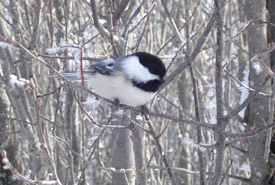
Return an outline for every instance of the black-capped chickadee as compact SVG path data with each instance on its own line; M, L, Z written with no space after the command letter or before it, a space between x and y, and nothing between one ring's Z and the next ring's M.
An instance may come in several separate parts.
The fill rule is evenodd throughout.
M115 59L108 59L98 62L94 64L89 67L89 71L84 71L84 79L88 82L88 86L92 88L94 92L108 99L113 100L119 99L119 103L135 107L143 105L150 101L154 96L161 85L164 81L164 77L166 73L166 69L161 59L154 55L144 52L138 52L133 54L119 57ZM81 79L80 73L72 72L67 73L61 73L66 77L70 79L77 80Z

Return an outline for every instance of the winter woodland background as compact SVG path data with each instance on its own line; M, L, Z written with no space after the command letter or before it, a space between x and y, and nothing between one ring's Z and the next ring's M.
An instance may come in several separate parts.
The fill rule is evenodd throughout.
M275 2L271 0L212 0L206 1L192 0L112 0L101 1L89 0L0 0L0 7L0 95L0 149L1 153L0 184L90 184L112 184L116 185L131 184L143 185L148 184L183 184L190 185L249 184L253 185L266 184L275 184L274 169L275 165L273 136L274 116L274 93L272 63L274 63L275 13ZM151 110L146 117L142 117L139 108L130 108L123 105L119 111L112 111L111 103L100 98L80 84L76 85L63 78L49 78L49 74L65 71L81 71L81 57L84 69L91 63L104 59L132 53L137 51L146 51L158 55L164 62L168 70L164 87L156 98L146 106Z

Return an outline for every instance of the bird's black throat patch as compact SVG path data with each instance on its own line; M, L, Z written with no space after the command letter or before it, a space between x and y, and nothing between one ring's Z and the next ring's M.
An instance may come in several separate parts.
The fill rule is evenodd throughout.
M133 84L137 87L147 92L151 92L154 93L158 90L162 83L160 80L154 79L156 80L151 80L146 82L146 83L139 82L135 80L132 81Z

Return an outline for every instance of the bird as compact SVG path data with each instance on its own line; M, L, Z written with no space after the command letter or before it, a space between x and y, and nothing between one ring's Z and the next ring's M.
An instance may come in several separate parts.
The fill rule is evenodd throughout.
M119 101L119 104L124 104L133 107L142 106L149 102L156 94L160 86L165 82L164 77L166 73L166 69L164 64L160 58L155 55L145 52L137 52L132 54L124 56L120 56L116 58L112 58L100 61L93 64L88 68L88 71L84 71L83 75L89 87L96 93L103 97L113 101ZM80 80L81 76L79 72L65 72L61 74L68 79L76 80Z

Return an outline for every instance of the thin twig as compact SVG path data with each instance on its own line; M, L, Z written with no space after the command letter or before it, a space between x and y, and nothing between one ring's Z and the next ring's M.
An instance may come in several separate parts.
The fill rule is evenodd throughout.
M40 104L40 100L36 98L36 94L34 81L31 78L28 88L29 92L33 100L34 104L35 114L36 114L35 125L37 126L39 137L41 144L42 149L44 149L48 159L48 161L51 167L55 178L58 185L61 184L61 183L58 176L55 165L52 158L51 153L49 149L45 135L43 131L43 128L40 119L40 111L41 109Z
M0 136L2 133L4 135L13 134L22 133L22 131L13 131L9 132L0 132Z
M195 111L196 121L200 121L199 103L198 98L197 80L196 80L193 69L192 62L190 58L190 44L189 25L189 20L188 22L189 14L189 5L187 1L188 0L185 0L185 23L186 21L185 28L186 46L186 53L185 51L186 56L186 60L188 64L191 78L192 81L193 93L195 107ZM204 169L202 153L199 147L198 150L199 162L200 180L200 185L204 185L204 173L203 169ZM202 142L201 126L200 128L199 126L196 128L197 132L197 141L198 143Z
M159 141L159 137L157 135L149 118L145 113L144 117L145 115L146 122L148 125L150 130L150 134L153 138L156 144L160 154L164 163L167 168L167 172L169 176L170 180L172 184L172 185L176 185L176 182L174 176L172 172L169 164L165 154L163 150L163 148L160 143Z
M91 147L92 148L93 148L89 155L87 159L87 161L91 161L90 160L95 150L97 145L98 145L99 141L106 129L105 127L100 133L96 140L94 141ZM83 168L82 168L80 177L78 183L78 185L80 185L84 176L86 168L87 168L88 163L86 161L83 165Z
M61 86L57 88L53 91L48 93L43 94L39 94L38 93L37 98L45 97L43 96L48 96L54 94L58 91L60 90L60 88L64 85L61 85Z
M263 83L260 84L255 90L252 94L249 94L248 98L241 104L226 116L224 117L225 121L229 121L231 119L237 114L245 107L246 107L248 103L252 101L259 93L264 87L266 84L271 78L271 76L266 76L263 82Z
M31 122L20 119L19 119L8 114L1 113L0 115L0 119L2 117L8 118L8 119L17 121L21 123L29 124L33 126L35 125L35 123L31 123Z
M239 80L231 74L226 70L224 70L226 73L228 75L240 85L251 91L255 92L255 89L252 88L247 85ZM259 96L260 95L268 97L272 97L271 96L262 92L259 92Z
M99 8L97 8L95 0L90 0L90 3L92 11L92 16L94 23L94 25L101 35L107 39L110 40L110 36L105 28L101 25L100 26L98 12L97 13L98 9Z
M58 181L54 180L32 180L19 173L17 169L13 167L9 160L7 156L7 153L4 149L1 154L2 159L2 163L8 166L8 167L14 175L18 177L20 179L27 184L36 185L36 184L47 185L54 185L58 184Z
M161 0L162 4L163 7L166 13L173 28L177 36L180 40L182 42L183 40L180 34L179 30L176 25L175 22L171 16L170 12L169 11L167 5L166 7L166 2L163 0Z
M92 17L88 11L85 7L80 0L78 0L78 2L84 10L88 16L91 22L91 24L94 24L93 18Z
M200 53L201 49L209 34L214 24L215 20L215 16L216 12L214 12L211 17L204 31L198 40L194 49L190 57L190 59L191 61L195 59L196 56ZM184 63L179 64L177 68L168 76L165 82L160 88L162 90L169 84L178 76L179 76L188 65L187 62L182 62ZM225 0L222 0L221 3L222 8L224 6Z
M114 23L112 23L114 27L117 27L119 19L120 19L126 9L126 8L128 5L130 0L123 0L122 2L121 0L116 10L113 14L113 17L112 22Z
M177 34L175 33L171 38L167 40L165 44L156 52L156 55L158 55L171 41L176 38ZM188 21L193 17L196 11L199 6L199 4L202 2L200 1L199 0L191 16L189 18L188 16ZM184 24L179 28L179 32L180 31L184 28L185 24ZM206 23L201 24L204 26L205 24ZM191 38L193 37L192 35ZM200 27L202 27L201 25Z
M57 98L56 98L57 100L55 110L54 119L52 131L52 134L55 135L55 133L57 122L58 113L60 102L61 88L63 85L57 88L57 91L58 89L56 96L57 94Z
M269 129L275 126L275 122L274 122L270 124L260 128L258 128L252 131L249 131L249 133L234 133L224 132L224 135L229 138L233 138L237 140L244 139L248 139L256 136L265 132Z
M145 32L145 29L149 22L151 14L156 5L156 3L154 3L153 7L151 9L147 15L148 15L147 19L143 27L143 30L138 40L137 39L136 50L137 52L139 50L139 46ZM129 32L130 34L131 29Z
M69 60L73 60L75 59L74 56L55 56L44 54L38 54L38 56L40 56L44 58L56 59ZM98 62L107 59L105 58L101 58L87 57L83 57L83 60L86 60Z
M194 120L196 119L180 107L179 106L175 104L167 98L161 93L159 93L158 96L165 100L167 102L172 106L174 107L182 113L188 117L192 120Z
M95 119L90 116L88 112L77 97L76 94L75 92L74 95L78 104L83 111L92 123L99 127L103 126L101 125L98 123L97 123Z
M170 167L170 169L174 171L181 172L188 174L195 175L199 175L199 171L192 171L184 168L174 167ZM147 168L151 169L155 169L168 170L168 169L167 167L159 166L148 166Z
M222 185L223 182L229 171L229 170L233 163L233 161L231 158L230 163L227 168L220 182L220 185Z
M160 138L165 132L168 128L170 124L170 121L167 121L166 125L162 131L160 131L160 132L156 137Z
M155 8L156 7L156 3L154 3L151 8L146 15L143 16L139 22L128 31L128 34L131 33L137 29L135 28L139 28L138 27L143 20L147 17L146 23L147 22L148 22L149 17L151 16L152 12Z
M224 43L231 42L236 39L240 37L239 36L249 29L249 28L254 22L259 20L265 13L263 13L261 14L249 21L247 25L239 32L236 35L229 37L222 42ZM213 45L209 45L209 46L202 49L203 50L207 50L216 46L218 45L216 44L211 44Z
M125 28L122 35L123 38L126 38L129 33L128 34L128 30L129 26L134 22L132 20L138 15L142 7L146 0L143 0L139 6L135 11L131 17L130 18L126 26L125 27ZM141 20L143 20L142 18Z

